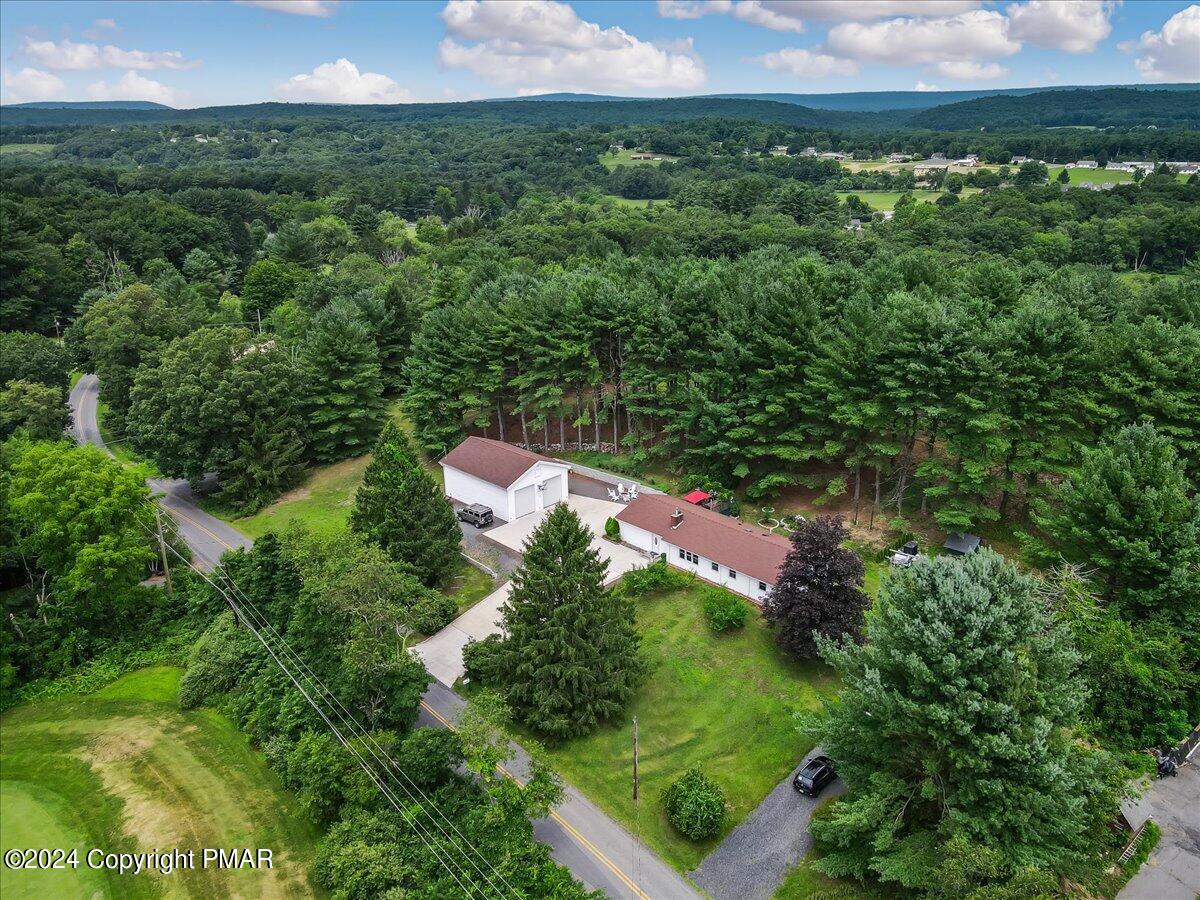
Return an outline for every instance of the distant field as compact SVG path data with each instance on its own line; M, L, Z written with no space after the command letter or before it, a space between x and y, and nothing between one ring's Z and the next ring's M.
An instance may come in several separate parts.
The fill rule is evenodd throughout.
M600 155L600 160L610 171L620 165L650 165L657 166L664 162L674 162L679 158L661 153L655 153L651 155L662 158L655 160L633 160L632 157L635 151L626 149L618 151L614 154L604 150ZM638 151L639 154L648 151Z
M607 194L602 196L603 200L611 201L617 205L638 208L647 208L651 202L649 199L635 199L625 198L618 195ZM655 202L661 204L667 204L670 200L664 199Z
M945 191L923 190L914 190L909 192L891 191L842 191L836 192L838 197L843 200L848 196L853 195L857 196L875 210L882 211L894 210L896 203L904 193L910 193L917 202L935 202ZM981 189L968 187L963 189L960 195L964 197L979 193Z
M1071 185L1077 185L1087 181L1096 184L1107 184L1128 183L1133 181L1132 173L1106 169L1090 169L1072 168L1068 170ZM1050 181L1054 182L1063 170L1064 166L1049 166L1048 170Z
M52 151L55 145L51 144L31 143L16 143L12 144L0 144L0 155L16 154L21 153L43 154Z
M212 710L180 711L178 705L179 668L159 667L133 672L91 696L26 704L6 712L0 722L0 850L21 847L59 847L126 852L158 848L261 847L273 850L275 867L270 871L238 870L177 871L168 876L119 874L86 868L34 872L0 867L0 895L7 900L78 897L87 898L212 897L310 897L315 893L306 876L314 850L315 833L274 774L229 721Z

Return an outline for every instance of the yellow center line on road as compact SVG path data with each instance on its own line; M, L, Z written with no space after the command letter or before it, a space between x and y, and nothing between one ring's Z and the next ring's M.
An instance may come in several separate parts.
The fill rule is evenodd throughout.
M651 900L648 895L602 851L555 811L551 809L550 818L558 824L578 843L606 867L641 900ZM163 504L164 508L171 514L179 517L205 532L220 544L228 549L235 549L233 546L199 522L177 509ZM438 711L422 699L420 705L446 728L456 730L455 726ZM497 768L502 774L511 779L519 786L525 786L518 777L502 765Z
M650 900L649 896L604 853L559 814L551 809L550 818L558 824L578 843L604 865L641 900ZM425 701L421 700L419 705L448 729L456 731L456 726ZM512 780L519 786L523 786L523 781L501 764L498 769L501 773Z

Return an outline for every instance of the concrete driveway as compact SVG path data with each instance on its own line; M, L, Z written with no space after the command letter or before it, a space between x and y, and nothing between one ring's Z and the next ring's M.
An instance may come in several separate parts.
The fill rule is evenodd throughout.
M1192 900L1200 895L1200 767L1197 763L1200 753L1195 753L1190 763L1180 768L1176 776L1152 782L1142 799L1162 832L1160 841L1147 860L1119 894L1120 900Z
M715 900L766 900L771 897L790 869L810 851L812 842L809 824L813 811L820 803L846 791L840 778L825 788L820 797L813 798L798 794L792 786L792 779L803 763L821 752L818 748L810 752L764 800L752 814L731 832L691 875L694 881Z
M449 687L464 674L462 652L468 642L500 633L501 610L511 591L511 582L506 582L445 628L413 648L422 659L430 673L441 683ZM592 544L609 565L605 584L611 584L631 569L646 565L649 561L643 554L630 548L610 542L598 536L603 534L605 520L622 509L622 505L599 499L570 494L566 502L593 533ZM494 543L506 557L518 558L527 539L548 514L548 509L487 529L478 538L483 543Z

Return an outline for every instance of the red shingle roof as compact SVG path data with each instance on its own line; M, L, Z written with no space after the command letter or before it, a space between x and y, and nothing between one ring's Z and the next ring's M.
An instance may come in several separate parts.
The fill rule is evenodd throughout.
M439 461L442 465L454 468L501 487L508 488L535 464L543 461L562 465L566 464L516 446L502 442L475 436L470 436Z
M656 534L670 543L769 584L774 584L783 561L791 547L791 542L782 537L704 508L681 503L678 499L666 495L642 493L615 516L620 521ZM683 513L681 525L672 529L672 515L678 508Z

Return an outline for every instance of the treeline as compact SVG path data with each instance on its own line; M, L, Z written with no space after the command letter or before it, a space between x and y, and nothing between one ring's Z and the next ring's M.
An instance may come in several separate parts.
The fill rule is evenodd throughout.
M622 448L727 486L744 485L750 498L768 497L823 470L829 493L847 491L876 511L929 510L946 529L968 529L1013 512L1078 463L1078 450L1111 428L1149 418L1175 443L1193 481L1200 473L1200 327L1200 283L1194 275L1132 295L1107 273L1020 267L993 258L950 266L946 257L919 249L855 266L764 248L734 261L619 259L578 264L563 272L507 272L428 312L414 336L404 403L428 451L441 454L471 432L536 446Z
M1032 127L1064 127L1079 126L1101 128L1111 127L1200 128L1200 91L1139 90L1124 88L1109 88L1101 90L1085 90L1041 91L1021 96L999 95L940 106L916 113L908 121L914 127L950 131L984 128L992 130Z

